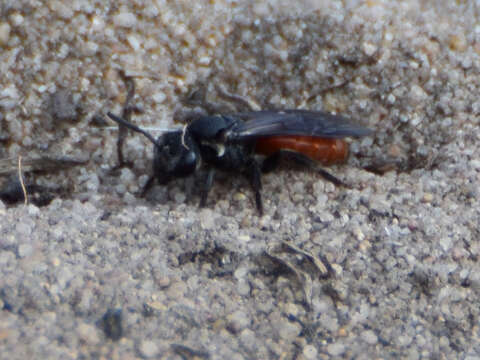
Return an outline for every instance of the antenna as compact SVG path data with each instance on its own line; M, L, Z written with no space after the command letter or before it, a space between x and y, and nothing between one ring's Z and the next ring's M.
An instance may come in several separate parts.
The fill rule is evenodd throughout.
M138 132L142 134L148 138L154 145L160 146L153 136L151 134L137 126L131 123L126 120L119 117L115 115L110 112L106 113L111 119L119 124L124 126L136 132Z

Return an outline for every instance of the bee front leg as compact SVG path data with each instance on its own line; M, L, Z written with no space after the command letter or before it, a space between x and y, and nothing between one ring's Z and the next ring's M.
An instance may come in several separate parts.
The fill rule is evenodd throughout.
M203 183L202 186L200 195L201 197L199 206L201 207L205 207L206 205L208 195L212 187L214 179L215 173L215 169L211 168L207 170L207 174Z
M256 206L261 217L263 214L263 203L261 195L262 184L261 181L261 172L260 167L256 160L252 158L249 162L247 166L247 177L249 178L251 186L254 192L255 196Z

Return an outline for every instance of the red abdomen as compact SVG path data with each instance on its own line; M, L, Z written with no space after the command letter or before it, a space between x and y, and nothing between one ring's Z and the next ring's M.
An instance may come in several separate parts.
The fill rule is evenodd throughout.
M348 145L346 141L342 139L313 137L309 136L276 136L258 139L254 152L268 156L280 150L288 150L297 152L319 162L323 165L330 165L342 162L346 160L348 156Z

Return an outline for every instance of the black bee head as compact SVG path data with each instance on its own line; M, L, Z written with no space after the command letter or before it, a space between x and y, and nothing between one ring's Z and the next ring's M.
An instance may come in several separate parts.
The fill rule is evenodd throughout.
M165 133L158 138L155 144L153 166L154 173L157 179L160 184L165 184L176 178L189 176L195 172L200 163L200 159L198 147L190 135L188 131L182 130L171 132Z

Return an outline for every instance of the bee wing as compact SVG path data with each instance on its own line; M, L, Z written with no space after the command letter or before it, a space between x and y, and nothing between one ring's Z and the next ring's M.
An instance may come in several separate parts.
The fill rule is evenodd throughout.
M306 136L330 138L357 137L369 135L373 132L371 129L355 124L349 120L341 116L324 112L303 110L296 110L268 111L262 111L243 113L239 113L231 116L243 120L228 135L228 140L233 141L239 141L261 137L280 136Z

